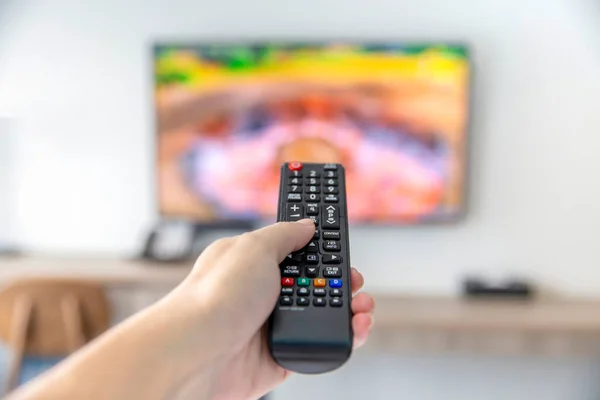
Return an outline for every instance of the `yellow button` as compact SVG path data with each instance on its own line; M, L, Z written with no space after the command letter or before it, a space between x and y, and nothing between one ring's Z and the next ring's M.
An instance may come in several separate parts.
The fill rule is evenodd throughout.
M326 285L326 279L322 278L316 278L318 279L314 279L314 287L325 287Z

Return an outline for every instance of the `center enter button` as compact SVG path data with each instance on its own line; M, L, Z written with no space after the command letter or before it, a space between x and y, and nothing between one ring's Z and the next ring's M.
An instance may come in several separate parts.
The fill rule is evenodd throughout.
M339 206L331 205L323 205L322 208L322 225L323 229L340 229L339 214L340 216L339 210Z

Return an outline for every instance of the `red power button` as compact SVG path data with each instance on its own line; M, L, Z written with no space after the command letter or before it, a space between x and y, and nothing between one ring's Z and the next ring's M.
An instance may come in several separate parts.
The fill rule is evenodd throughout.
M302 163L300 162L294 161L296 162L291 162L288 164L288 168L292 171L297 171L302 169Z

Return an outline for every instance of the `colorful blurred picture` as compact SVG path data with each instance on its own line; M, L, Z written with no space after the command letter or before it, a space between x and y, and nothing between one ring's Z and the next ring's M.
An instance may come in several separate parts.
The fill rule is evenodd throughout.
M346 170L349 220L351 224L410 224L452 220L463 212L465 183L469 82L469 61L466 47L434 44L423 45L334 43L308 44L265 44L156 45L154 57L157 140L157 185L161 215L188 219L201 222L274 220L276 216L280 166L287 161L342 163Z

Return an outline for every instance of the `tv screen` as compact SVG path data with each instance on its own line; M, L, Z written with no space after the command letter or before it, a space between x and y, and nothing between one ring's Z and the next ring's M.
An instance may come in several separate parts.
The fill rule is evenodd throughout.
M223 221L272 221L276 216L280 165L287 161L342 163L346 169L349 222L356 224L408 224L453 220L464 208L469 82L470 69L467 49L463 46L443 44L355 43L264 43L167 44L154 46L155 103L157 128L157 185L161 215L208 223Z

